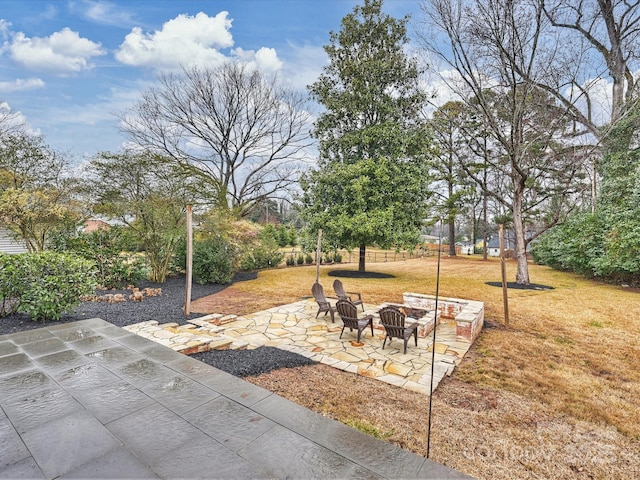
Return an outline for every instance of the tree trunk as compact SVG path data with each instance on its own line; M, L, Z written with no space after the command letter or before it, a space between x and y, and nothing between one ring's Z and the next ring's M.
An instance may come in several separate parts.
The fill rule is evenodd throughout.
M455 239L455 232L456 234L455 226L455 222L454 218L450 218L449 221L448 227L449 243L449 249L448 249L450 257L455 256L456 256Z
M487 204L487 193L483 188L483 260L487 261L488 257L488 249L487 247L488 243L488 239ZM486 183L486 168L485 170L485 185Z
M522 215L522 209L521 205L522 201L522 192L518 190L514 194L513 211L513 216L514 246L517 263L516 282L517 284L528 285L530 282L528 270L528 264L526 254L525 230Z
M488 196L486 186L487 188L488 174L488 162L487 155L488 157L487 137L483 137L484 143L484 154L482 175L483 173L482 182L482 205L483 239L483 260L487 261L488 257Z
M365 272L366 246L365 244L361 244L359 247L359 258L358 271L361 272Z

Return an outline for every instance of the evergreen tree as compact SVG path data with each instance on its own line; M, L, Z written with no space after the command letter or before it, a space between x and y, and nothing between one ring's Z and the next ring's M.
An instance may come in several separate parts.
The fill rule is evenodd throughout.
M364 5L358 6L342 20L342 30L330 33L330 44L325 46L330 62L318 79L309 89L312 97L327 109L315 122L313 135L319 140L319 168L303 178L302 185L304 192L302 214L312 232L322 228L325 240L332 245L347 248L359 247L360 252L359 271L365 271L365 246L374 244L382 247L415 245L424 215L428 182L427 169L423 160L428 144L425 127L419 118L426 95L419 89L417 62L406 55L404 48L407 42L406 27L408 17L399 20L382 13L382 0L365 0Z

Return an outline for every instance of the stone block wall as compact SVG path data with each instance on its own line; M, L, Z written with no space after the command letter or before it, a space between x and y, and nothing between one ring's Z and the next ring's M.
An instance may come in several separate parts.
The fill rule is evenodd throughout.
M438 308L441 320L452 320L456 322L456 336L459 340L463 340L472 343L478 336L482 328L484 321L484 303L482 302L458 299L454 298L438 298ZM435 309L436 297L432 295L405 292L403 295L403 303L408 306L416 308L428 309L432 310Z

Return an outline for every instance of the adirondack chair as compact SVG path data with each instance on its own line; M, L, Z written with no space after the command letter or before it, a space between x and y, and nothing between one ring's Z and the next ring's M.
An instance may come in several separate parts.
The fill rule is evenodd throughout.
M374 335L373 326L373 315L367 315L359 319L358 316L358 309L353 303L348 300L338 300L336 304L336 308L340 317L343 322L343 327L340 335L340 339L345 329L349 327L350 331L357 330L357 342L360 343L361 333L370 325L372 336Z
M364 306L362 298L360 293L354 292L345 292L342 282L337 278L333 283L333 287L335 292L338 299L349 300L355 305L361 305L364 313Z
M393 338L403 339L404 345L404 354L407 354L407 344L409 339L414 336L416 347L417 345L417 337L418 323L416 322L406 326L405 322L406 316L395 307L393 306L389 306L379 310L380 322L383 326L385 328L386 334L383 344L383 350L388 338L391 344Z
M332 306L325 296L324 291L322 285L316 282L312 286L312 292L315 300L319 307L316 316L318 319L318 315L323 312L326 314L329 313L332 321L335 323L334 313L336 312L336 308Z

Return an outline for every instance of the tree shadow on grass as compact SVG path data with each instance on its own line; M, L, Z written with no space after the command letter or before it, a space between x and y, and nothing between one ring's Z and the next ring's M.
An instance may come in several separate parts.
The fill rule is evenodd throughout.
M328 272L328 276L347 278L374 278L378 279L383 278L395 278L395 276L391 274L386 273L374 272L361 272L354 270L333 270Z

